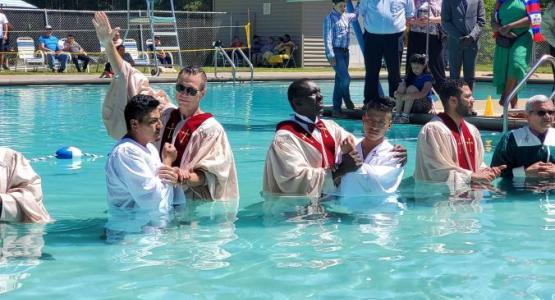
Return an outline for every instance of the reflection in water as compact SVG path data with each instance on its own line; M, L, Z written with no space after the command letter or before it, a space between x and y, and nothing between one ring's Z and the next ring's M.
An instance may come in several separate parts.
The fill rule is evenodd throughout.
M237 201L223 202L212 202L188 201L186 206L177 213L175 226L147 234L126 235L122 243L116 246L116 259L122 266L119 270L124 272L147 267L159 266L168 267L181 267L202 270L211 270L224 268L229 266L229 260L232 255L226 248L229 243L237 239L236 230L234 223L237 217Z
M37 224L29 225L11 224L1 223L0 228L1 249L0 258L0 294L5 293L20 288L23 280L31 276L30 271L39 264L44 244L44 225Z
M399 218L403 212L403 205L393 200L396 196L369 197L343 198L330 197L326 199L285 197L277 198L268 198L263 202L264 220L264 226L289 225L276 231L272 236L273 242L269 247L270 254L269 258L277 268L303 268L323 270L346 263L345 251L349 251L345 246L356 244L375 245L380 249L395 250L396 239L395 232L399 224ZM340 234L352 226L357 226L359 234L354 240L350 240L350 236Z

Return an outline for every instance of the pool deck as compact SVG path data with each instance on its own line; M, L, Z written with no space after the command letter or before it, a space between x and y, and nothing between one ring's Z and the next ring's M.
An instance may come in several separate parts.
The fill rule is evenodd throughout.
M0 86L31 85L47 85L70 84L109 84L111 79L98 78L99 74L67 73L62 74L43 72L28 72L25 74L12 75L14 74L3 75L0 71ZM273 72L267 71L254 73L254 81L288 81L306 77L317 80L334 80L335 72L326 70L311 72L296 72L289 69L285 72L279 71ZM156 83L171 83L175 82L177 73L164 73L157 77L149 77L150 81ZM232 80L231 72L219 72L217 78L213 72L207 74L209 81L214 82L227 82ZM534 83L553 83L553 74L540 74L536 73L532 77L529 82ZM477 72L477 81L491 82L492 78L492 72ZM237 80L241 82L250 81L250 72L237 72ZM364 71L351 71L351 78L357 80L364 80ZM383 79L387 79L387 71L382 70L379 76Z
M3 75L0 71L0 86L52 85L75 84L109 84L112 79L98 78L99 74L66 73L62 74L56 74L45 72L29 72L26 74L19 74L15 75L11 74ZM274 72L268 71L254 73L253 81L290 81L301 78L310 78L316 80L333 80L335 75L333 71L329 70L305 72L295 72L288 68L287 72L278 71ZM466 118L470 123L475 125L480 129L502 131L502 119L499 117L484 117L483 115L486 101L476 101L473 108L477 112L478 116ZM149 77L150 82L157 83L175 83L177 73L163 73L157 77ZM228 82L232 81L232 76L230 72L219 72L217 77L213 72L207 74L209 82ZM536 83L553 84L553 74L541 74L535 73L529 81L531 83ZM429 121L432 116L431 114L410 115L411 124L424 124ZM360 119L363 110L357 109L344 111L345 118L354 119ZM493 74L490 72L477 72L476 81L491 82ZM250 72L237 72L236 77L238 82L246 82L250 81ZM509 128L515 128L523 126L526 122L525 120L511 118L509 121ZM363 71L351 71L351 77L355 80L363 80L365 75ZM498 99L494 99L494 116L502 116L502 108L496 103ZM387 79L387 71L383 70L379 74L382 80ZM325 116L331 116L331 108L327 107L324 111ZM443 110L439 101L436 101L436 109L438 112ZM523 107L525 101L519 100L518 107Z

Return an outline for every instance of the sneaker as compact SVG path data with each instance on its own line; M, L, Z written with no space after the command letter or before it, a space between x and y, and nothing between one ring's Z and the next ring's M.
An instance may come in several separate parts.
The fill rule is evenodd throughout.
M2 68L5 70L10 70L8 66L6 65L2 65Z
M347 109L351 109L351 110L355 108L355 106L353 102L349 99L345 99L344 101Z

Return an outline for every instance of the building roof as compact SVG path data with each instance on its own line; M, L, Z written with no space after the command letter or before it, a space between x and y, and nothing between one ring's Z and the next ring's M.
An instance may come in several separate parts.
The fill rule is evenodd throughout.
M4 6L5 7L9 7L28 8L37 8L37 7L31 4L24 1L18 0L0 0L0 5Z

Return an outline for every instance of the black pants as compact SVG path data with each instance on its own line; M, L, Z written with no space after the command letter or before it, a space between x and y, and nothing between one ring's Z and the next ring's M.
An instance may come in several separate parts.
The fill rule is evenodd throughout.
M87 55L81 54L77 55L72 55L72 61L74 64L78 72L80 72L86 70L89 62L90 62L90 58ZM81 69L79 65L79 60L83 61L83 68Z
M437 90L443 83L446 79L444 62L442 53L443 45L441 40L438 35L429 35L428 56L428 68L434 79L434 88ZM426 33L414 32L411 31L409 34L407 52L406 74L408 74L410 64L409 59L414 54L426 54Z
M379 74L382 63L382 58L385 58L388 73L389 95L392 98L401 80L400 71L399 52L399 38L403 32L391 34L375 34L364 32L364 54L366 74L365 76L364 99L364 103L368 103L379 96L378 90Z

